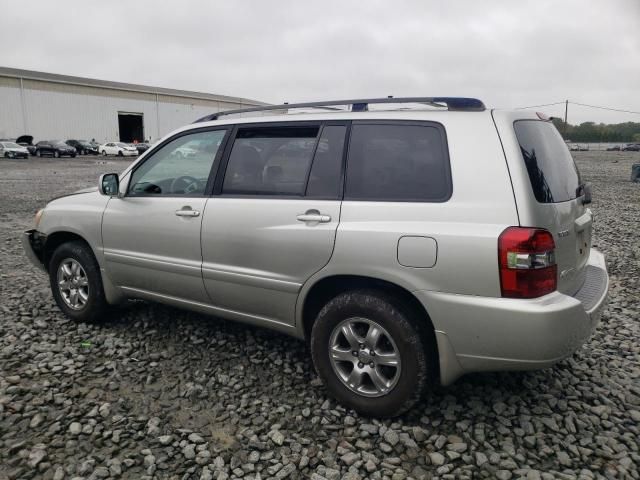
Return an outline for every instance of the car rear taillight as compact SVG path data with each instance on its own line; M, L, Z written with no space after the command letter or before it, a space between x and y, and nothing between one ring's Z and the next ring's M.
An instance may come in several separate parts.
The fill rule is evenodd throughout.
M498 239L498 251L501 291L503 297L514 298L536 298L555 291L557 287L557 267L554 254L555 244L552 236L548 230L522 227L509 227L501 233Z

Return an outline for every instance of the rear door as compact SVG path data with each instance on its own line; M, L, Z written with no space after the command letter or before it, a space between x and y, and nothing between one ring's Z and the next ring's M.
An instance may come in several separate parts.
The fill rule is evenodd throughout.
M332 254L340 213L341 182L345 138L348 125L344 123L314 123L286 122L277 124L240 125L236 129L217 178L213 196L207 202L202 225L203 276L206 289L214 305L239 320L287 326L293 325L296 299L302 284L329 261Z
M556 247L556 262L558 266L558 291L572 295L581 287L591 246L592 213L583 203L582 182L577 168L567 146L552 122L540 120L537 116L525 116L503 112L493 112L505 150L513 182L521 226L546 228L553 235Z

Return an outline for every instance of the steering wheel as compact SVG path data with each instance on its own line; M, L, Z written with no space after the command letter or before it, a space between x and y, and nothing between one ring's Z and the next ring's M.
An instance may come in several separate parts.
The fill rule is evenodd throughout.
M171 193L179 193L189 194L199 189L200 183L196 178L189 176L181 176L176 178L171 182L170 189ZM176 191L176 189L182 181L184 188L180 192Z

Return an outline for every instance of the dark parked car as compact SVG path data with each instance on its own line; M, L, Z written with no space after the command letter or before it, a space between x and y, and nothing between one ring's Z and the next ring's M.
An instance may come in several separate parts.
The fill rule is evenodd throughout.
M609 148L608 146L607 151L620 151L621 149L622 148L618 145L610 147Z
M66 144L61 140L48 140L44 141L41 141L36 144L36 155L39 157L43 156L48 155L58 158L64 156L76 157L77 153L75 148Z
M33 136L29 135L22 135L15 140L15 143L24 147L28 150L30 155L35 155L36 153L36 148L34 144L33 143Z
M84 140L67 140L66 144L72 147L74 147L79 155L86 155L90 154L93 155L97 155L98 151L97 146L94 146L91 142Z
M628 144L624 146L622 150L625 151L640 151L640 144Z
M131 143L130 145L136 148L138 152L138 154L141 154L150 148L150 144L148 143L140 142L142 143Z

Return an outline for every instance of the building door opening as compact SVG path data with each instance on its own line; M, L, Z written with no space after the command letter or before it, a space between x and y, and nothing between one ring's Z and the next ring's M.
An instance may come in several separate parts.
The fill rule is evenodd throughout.
M123 113L119 112L118 115L119 137L121 142L130 143L136 141L140 142L144 141L143 117L143 113Z

